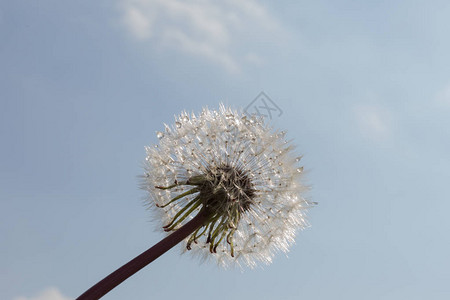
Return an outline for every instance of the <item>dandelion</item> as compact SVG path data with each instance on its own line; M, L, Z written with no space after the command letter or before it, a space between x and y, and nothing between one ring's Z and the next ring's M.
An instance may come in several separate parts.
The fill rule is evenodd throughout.
M306 187L301 182L304 168L298 165L301 158L293 155L293 146L285 139L285 131L274 131L264 123L264 118L250 117L221 105L219 111L204 109L199 115L183 113L176 118L174 126L165 126L164 132L156 132L160 144L146 149L145 174L142 187L150 193L149 204L162 218L165 231L169 233L177 229L201 212L206 214L206 222L184 240L183 247L206 258L216 259L220 265L225 267L233 265L254 267L258 261L269 264L277 250L286 251L293 242L297 230L308 226L305 216L305 209L312 204L303 197Z
M161 241L103 279L80 296L77 300L98 299L181 241L184 250L200 255L206 259L214 259L223 267L236 265L254 267L259 262L270 264L276 251L286 252L294 241L296 231L308 226L305 216L306 209L315 203L307 201L303 196L307 188L302 182L303 167L299 165L302 156L294 156L294 147L286 140L284 131L275 131L264 123L264 119L246 115L221 105L218 111L205 108L198 116L184 112L176 118L174 125L156 133L159 144L146 148L145 174L142 178L142 188L149 192L148 204L162 219L162 229L169 234Z

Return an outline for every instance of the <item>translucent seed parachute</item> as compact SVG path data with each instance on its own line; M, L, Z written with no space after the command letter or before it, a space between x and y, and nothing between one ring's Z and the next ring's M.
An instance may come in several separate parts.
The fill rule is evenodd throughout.
M225 267L232 265L255 267L258 261L270 264L275 253L279 250L286 252L293 242L297 231L309 226L305 216L306 209L313 204L303 197L308 188L302 183L303 167L299 165L301 157L294 155L294 147L285 139L285 131L275 131L264 123L264 119L242 113L220 105L219 110L210 110L205 107L199 115L184 113L177 117L173 126L165 126L165 131L156 133L160 144L146 148L145 173L141 187L149 192L148 203L162 220L162 227L168 233L179 228L201 211L208 214L207 222L186 239L183 247L208 259L216 259L219 264Z

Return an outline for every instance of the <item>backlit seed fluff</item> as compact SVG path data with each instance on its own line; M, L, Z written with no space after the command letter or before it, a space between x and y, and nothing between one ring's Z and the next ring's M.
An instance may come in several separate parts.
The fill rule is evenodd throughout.
M305 216L306 209L313 204L303 197L307 189L302 183L303 167L298 164L302 156L293 155L293 147L285 138L285 131L275 131L264 123L264 119L244 114L225 107L221 103L219 111L205 108L199 115L183 113L176 118L173 126L165 126L165 130L156 133L160 143L152 147L146 147L145 174L141 187L149 192L148 204L162 219L163 227L168 233L179 228L203 209L208 210L208 218L206 224L193 233L182 243L184 248L207 259L216 259L219 264L225 267L234 265L255 267L258 262L270 264L275 253L279 250L286 252L294 240L296 231L308 226Z

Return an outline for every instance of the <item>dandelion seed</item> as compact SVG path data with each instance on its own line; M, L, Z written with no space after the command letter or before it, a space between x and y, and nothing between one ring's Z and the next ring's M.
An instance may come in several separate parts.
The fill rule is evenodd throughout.
M164 137L164 133L163 132L159 132L158 130L157 134L156 134L158 139L162 139Z
M315 204L306 200L303 195L307 189L301 182L303 167L297 165L301 158L292 153L293 146L284 140L286 131L275 132L265 124L263 118L249 117L221 105L219 111L204 109L199 116L183 114L176 118L174 128L166 127L164 138L160 138L158 148L146 147L145 172L142 187L150 193L149 203L162 218L164 231L169 233L178 229L200 212L206 213L207 221L186 239L183 247L206 258L215 258L220 265L226 267L234 264L253 267L260 261L269 264L277 250L286 252L294 241L296 231L309 226L305 218L305 209Z

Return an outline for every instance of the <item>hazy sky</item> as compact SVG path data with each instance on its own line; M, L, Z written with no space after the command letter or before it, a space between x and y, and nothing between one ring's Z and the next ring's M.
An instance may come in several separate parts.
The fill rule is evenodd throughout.
M143 173L144 146L157 143L156 132L183 110L198 112L204 105L216 109L220 102L243 109L263 90L284 113L266 121L286 131L304 160L308 183L313 187L308 197L320 204L309 212L311 228L299 233L289 255L277 254L272 265L244 271L220 269L213 264L201 263L187 254L180 255L180 246L172 250L109 293L104 299L448 299L450 292L449 228L450 194L450 1L237 1L125 0L113 1L0 1L0 298L8 300L72 300L103 277L161 239L160 224L142 204L146 194L139 187L138 175Z

